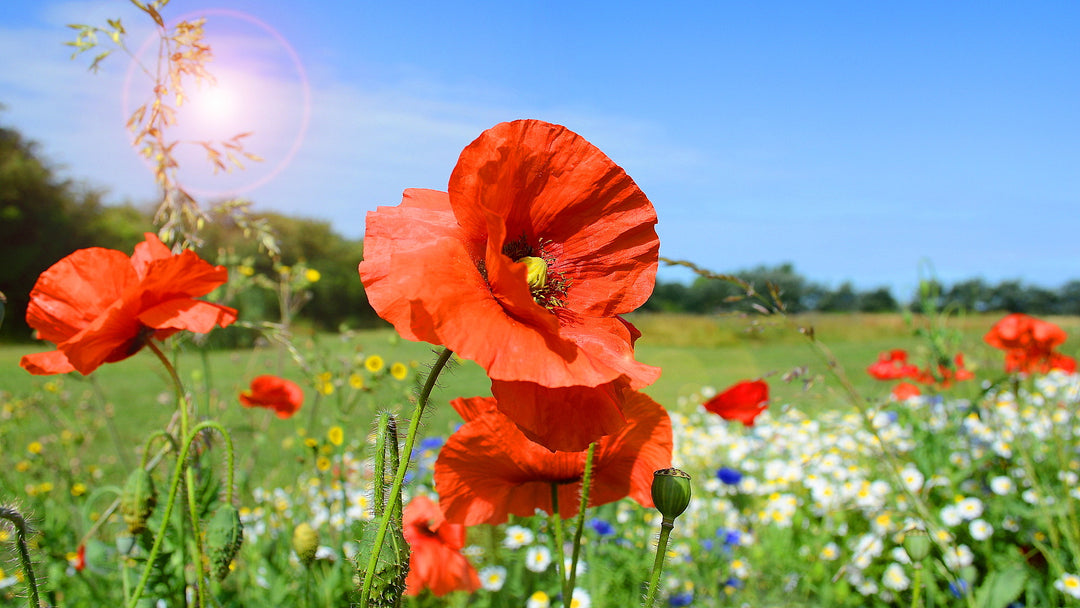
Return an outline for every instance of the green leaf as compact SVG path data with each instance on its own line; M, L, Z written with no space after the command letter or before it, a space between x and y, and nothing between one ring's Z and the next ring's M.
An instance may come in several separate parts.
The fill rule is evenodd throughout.
M990 573L976 594L976 605L980 608L1004 608L1017 599L1023 591L1028 575L1026 570L1020 567L1014 567L1007 570Z

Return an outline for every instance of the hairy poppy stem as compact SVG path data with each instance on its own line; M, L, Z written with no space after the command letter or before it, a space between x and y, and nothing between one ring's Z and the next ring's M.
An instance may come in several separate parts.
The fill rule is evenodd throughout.
M644 605L645 608L653 608L657 590L663 569L669 537L674 525L674 518L670 518L665 516L662 521L660 534L658 540L657 549L652 572L647 596Z
M559 487L557 483L551 482L551 501L552 505L551 524L554 531L555 539L558 572L563 594L563 604L568 606L570 601L570 596L571 592L569 584L569 579L567 575L566 568L564 548L564 537L558 497L559 493Z
M578 511L569 577L569 588L571 596L575 587L577 567L580 553L582 535L585 524L585 513L588 506L591 486L593 481L592 477L596 446L595 442L589 444L586 456L581 495L581 499Z
M16 545L28 592L28 605L32 608L38 608L40 604L39 594L30 556L26 541L28 534L28 526L25 519L19 511L11 507L0 505L0 518L11 522L16 530Z
M136 607L148 581L165 536L180 484L181 477L185 469L184 464L190 448L202 430L208 428L217 429L226 439L229 463L228 494L228 502L232 502L232 470L233 453L231 439L225 430L219 423L212 421L205 421L195 426L183 444L174 471L168 499L162 517L162 525L155 537L142 574L127 608L136 608ZM202 571L203 566L200 561L198 571Z
M206 587L203 580L209 577L204 577L203 540L200 530L194 474L193 470L187 466L184 457L179 462L185 481L188 506L195 550L196 568L196 598L200 607L206 604L204 595ZM175 368L155 342L151 335L146 340L146 344L159 359L166 368L176 388L177 402L181 415L181 437L188 437L189 418L191 406L184 389L183 384Z
M405 457L397 468L388 496L390 501L400 501L401 490L411 457L422 414L439 375L451 359L453 352L445 347L436 360L419 395L409 426L403 448ZM381 516L369 559L361 589L360 608L368 608L374 575L390 521L395 512L395 508L386 508Z

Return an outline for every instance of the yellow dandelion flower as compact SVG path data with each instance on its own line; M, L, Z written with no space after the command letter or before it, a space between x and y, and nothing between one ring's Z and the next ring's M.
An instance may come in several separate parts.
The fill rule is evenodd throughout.
M330 372L322 372L316 376L317 382L330 382L333 378L333 374Z
M344 438L344 432L341 426L333 426L328 431L328 439L333 446L338 446L342 445Z
M333 384L329 382L324 382L319 385L319 392L324 395L328 396L333 394L335 389Z
M78 483L73 484L70 491L72 495L76 497L81 496L86 493L87 489L86 485L80 482L76 482Z
M326 455L330 455L333 451L333 447L328 444L323 444L319 449L320 453Z
M354 389L358 390L364 388L364 380L363 376L359 374L354 373L349 376L349 385Z
M316 459L316 466L318 470L324 472L329 470L331 466L331 462L329 458L323 456Z
M366 358L364 365L367 370L372 373L376 373L383 369L384 365L384 361L381 356L375 355Z
M404 380L408 373L408 369L406 365L400 362L396 362L390 367L390 372L393 377L398 380Z
M305 276L306 280L311 283L317 283L321 278L321 273L317 270L312 268L306 269Z
M7 542L10 538L10 533L8 529L4 527L0 527L0 542Z
M239 265L237 268L237 272L243 276L247 277L251 277L255 274L255 270L253 267L246 265Z
M42 482L38 487L40 493L45 494L51 492L54 486L51 482Z
M304 441L305 446L309 448L316 448L318 445L318 441L311 437L307 437Z
M289 266L284 266L284 265L278 267L278 271L282 276L286 276L290 274L291 272L291 267Z
M18 462L15 467L16 471L20 473L24 473L29 470L30 466L30 462L25 460L21 460L23 461Z
M37 441L33 441L27 446L27 450L32 454L36 455L40 454L43 450L43 445Z

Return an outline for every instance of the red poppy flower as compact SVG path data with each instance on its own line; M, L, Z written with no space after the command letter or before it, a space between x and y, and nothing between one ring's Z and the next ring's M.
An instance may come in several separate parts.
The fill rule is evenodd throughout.
M891 393L896 400L902 401L921 394L920 390L916 385L906 382L901 382L892 388Z
M1006 372L1044 373L1054 369L1060 369L1069 373L1076 372L1076 361L1071 357L1059 353L1054 349L1066 341L1068 335L1058 325L1019 313L1012 313L997 322L983 338L990 345L1006 351Z
M736 384L705 402L705 409L728 420L738 420L748 427L753 426L757 415L766 409L769 396L768 384L761 380L743 381Z
M364 260L358 268L370 303L404 338L444 345L462 357L478 362L493 380L533 384L548 388L595 387L619 381L637 389L656 380L660 370L634 361L633 341L638 332L617 315L633 311L647 300L654 285L660 244L654 228L657 218L651 203L628 175L597 148L566 128L530 119L495 125L464 149L450 178L448 192L408 189L398 207L381 207L367 216ZM610 416L596 416L585 398L578 409L561 407L558 414L566 429L576 425L585 428L590 441L612 431ZM519 424L545 417L525 410L559 405L544 398L529 405L505 400L499 406ZM561 447L557 432L531 427L533 435L553 434L552 450ZM592 428L597 417L609 425ZM593 393L602 403L606 391ZM539 390L526 389L526 394L541 395Z
M74 555L69 561L76 572L82 572L85 568L87 564L86 559L86 549L85 545L81 544Z
M902 349L895 349L890 351L880 353L877 361L867 368L867 372L873 377L879 380L893 380L912 376L918 372L918 368L907 361L908 355L906 351Z
M28 325L37 330L38 338L56 343L58 350L25 355L20 364L32 374L45 375L77 371L88 375L103 363L119 361L134 355L151 337L162 340L182 329L204 334L216 326L225 327L236 320L235 309L195 299L227 282L227 270L221 266L213 266L189 250L174 255L153 233L146 233L144 242L137 244L131 258L119 251L96 247L78 250L62 259L40 275L31 293L27 314Z
M499 410L493 398L474 397L469 399L456 399L451 403L465 421L442 448L434 468L434 479L440 506L448 520L469 525L481 523L499 524L507 521L509 514L525 517L534 515L536 509L552 512L551 483L558 484L559 511L562 518L574 517L579 508L586 452L553 452L527 439L513 422ZM599 439L594 456L589 506L606 504L629 496L647 508L652 506L651 487L654 470L671 467L672 433L670 420L664 408L642 393L628 390L621 405L629 421L618 433Z
M265 375L254 378L250 386L250 390L240 393L239 400L245 407L263 407L274 410L279 418L286 419L290 417L298 411L303 403L304 395L302 389L295 383L286 379L270 375Z
M426 496L418 495L403 510L403 534L411 549L409 570L406 580L406 595L414 596L429 588L435 596L442 596L456 590L475 591L481 586L477 572L460 551L464 545L466 536L465 526L447 522L438 507Z

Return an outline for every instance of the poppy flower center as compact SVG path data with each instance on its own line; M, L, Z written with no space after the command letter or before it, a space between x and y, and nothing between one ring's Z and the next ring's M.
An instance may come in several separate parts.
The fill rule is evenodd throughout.
M530 245L527 237L523 235L517 239L505 244L501 252L515 262L526 264L526 279L535 302L549 310L565 306L566 289L569 283L561 273L553 270L556 262L555 257L549 249L551 242L540 239L536 247Z

